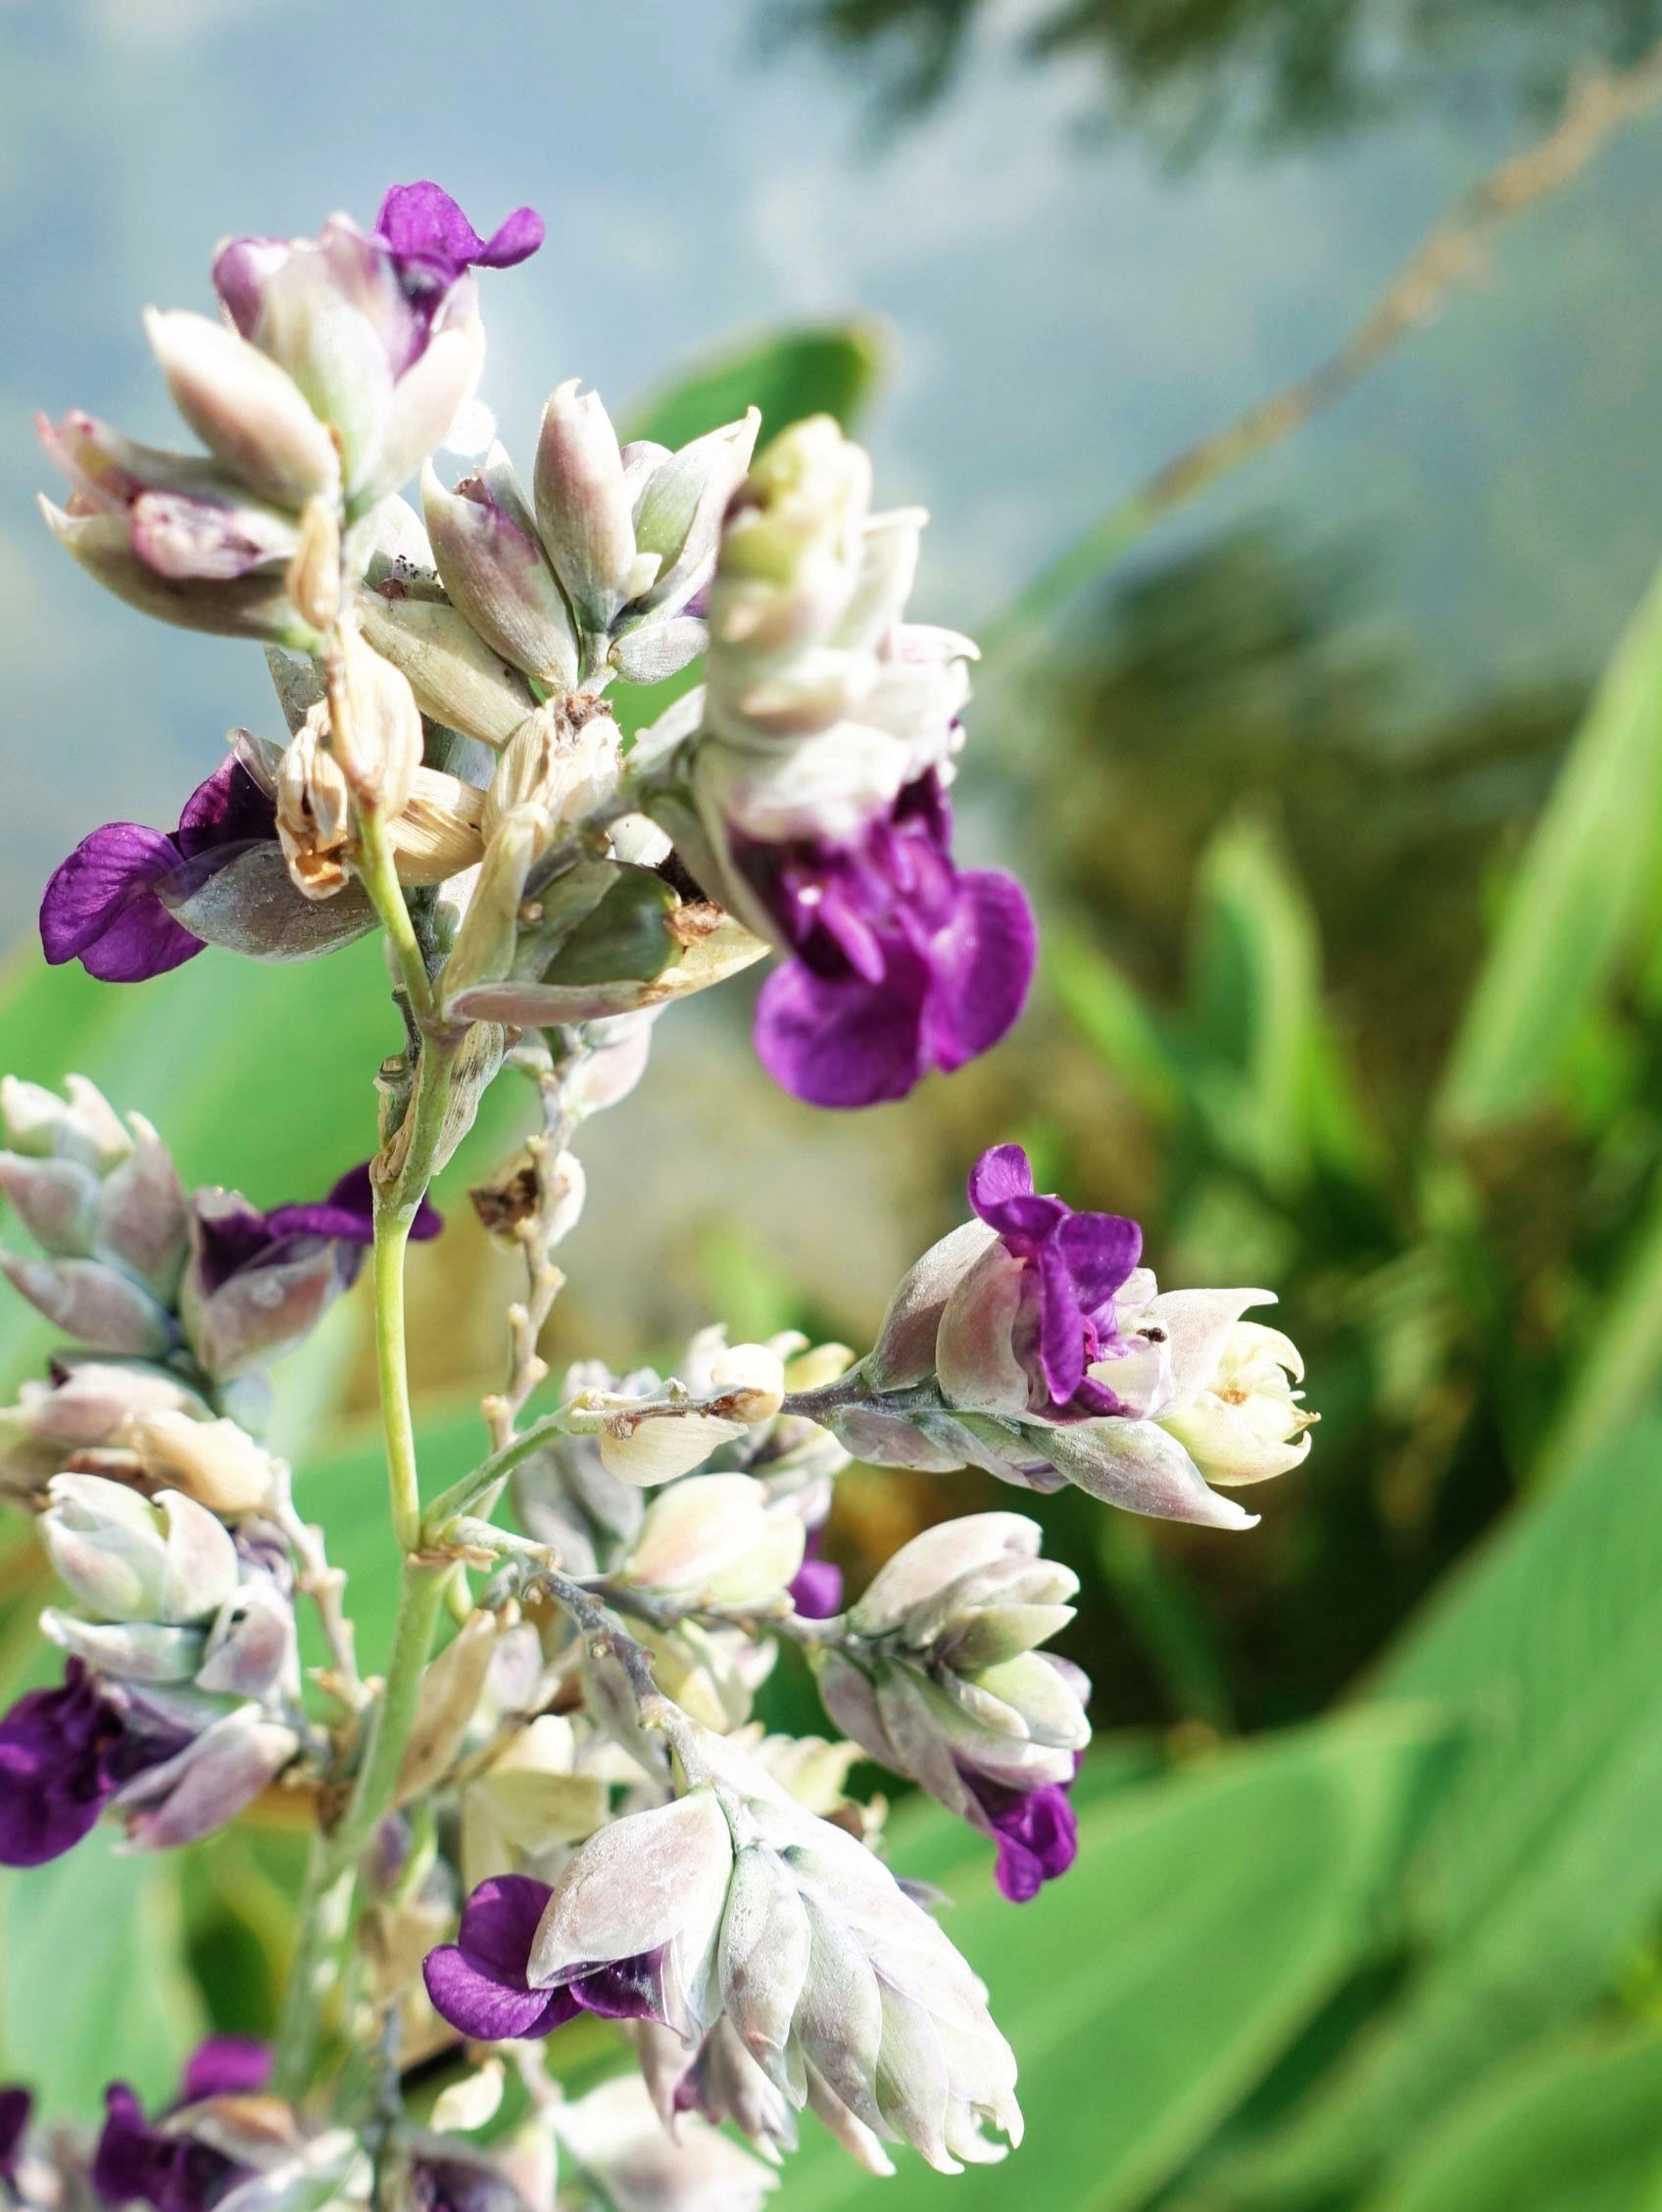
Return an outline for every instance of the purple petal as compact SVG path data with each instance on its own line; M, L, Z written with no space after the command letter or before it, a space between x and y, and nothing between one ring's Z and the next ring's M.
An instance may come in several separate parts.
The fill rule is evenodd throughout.
M832 1617L842 1609L844 1582L842 1570L832 1562L811 1558L806 1562L787 1589L796 1614L808 1619L823 1619Z
M1085 1322L1067 1264L1053 1238L1045 1242L1036 1258L1040 1292L1039 1312L1038 1362L1051 1404L1065 1404L1084 1379L1086 1362ZM1031 1280L1031 1269L1027 1270L1023 1279Z
M110 823L92 832L54 871L42 899L39 921L42 944L48 963L56 965L77 958L93 977L108 982L136 982L171 970L204 950L202 943L168 913L156 894L156 886L177 867L181 853L171 837L134 822Z
M518 265L538 251L544 242L546 233L544 221L538 213L527 205L512 213L497 229L474 258L476 265L493 269L503 269Z
M576 2004L600 2017L662 2020L664 2012L663 1971L665 1952L662 1948L614 1962L575 1977L566 1987Z
M513 213L487 242L481 239L456 201L433 180L388 188L374 224L398 261L419 263L453 279L470 266L510 267L529 257L544 241L544 224L528 206Z
M1082 1308L1095 1315L1126 1282L1141 1257L1142 1232L1139 1223L1126 1217L1101 1213L1074 1213L1055 1232L1055 1247L1070 1272Z
M179 2101L186 2105L210 2096L260 2092L267 2087L273 2066L269 2046L257 2040L227 2035L209 2037L193 2051L186 2065Z
M373 1200L369 1161L365 1161L348 1170L333 1186L324 1201L285 1204L264 1216L269 1236L277 1238L300 1234L319 1235L354 1246L368 1247L373 1243ZM423 1241L440 1234L444 1219L423 1196L409 1233L413 1240Z
M933 939L930 947L935 975L927 1008L925 1046L931 1064L950 1073L1002 1040L1019 1016L1032 981L1037 959L1037 931L1024 891L1011 876L992 871L973 871L958 878L953 922Z
M987 1815L1000 1843L996 1877L1001 1892L1010 1902L1030 1902L1045 1883L1065 1873L1077 1858L1077 1816L1064 1785L1050 1784L1025 1792L999 1784L976 1772L963 1770L966 1782Z
M814 974L802 960L788 960L769 977L758 996L754 1031L757 1053L767 1072L788 1092L813 1106L851 1108L898 1100L907 1095L927 1070L922 1049L922 1014L929 984L928 972L914 956L892 964L882 983L873 985L853 974L829 980Z
M181 813L174 841L187 860L224 846L269 840L275 836L274 801L233 754L191 795Z
M480 1971L523 1989L530 1950L540 1922L552 1894L552 1887L524 1876L506 1875L485 1880L473 1891L464 1906L459 1929L459 1944Z
M434 1949L423 1961L423 1975L429 1997L438 2014L464 2035L478 2041L539 2038L577 2014L580 2009L577 1998L567 1991L532 1991L503 1982L476 1967L458 1943Z
M967 1183L967 1195L973 1210L982 1219L992 1222L992 1208L1012 1198L1033 1195L1034 1185L1031 1165L1024 1149L1013 1143L990 1148L979 1156L971 1170Z
M10 2087L0 2090L0 2178L14 2184L16 2158L28 2123L33 2101L30 2092L23 2087Z
M480 1883L463 1907L458 1942L429 1952L422 1967L429 1996L442 2017L466 2036L483 2040L542 2036L576 2014L580 1999L567 1991L530 1990L525 1972L537 1927L552 1892L548 1886L523 1876L506 1875Z
M90 1832L118 1785L110 1764L122 1737L120 1715L102 1698L95 1681L78 1659L70 1659L63 1687L26 1693L0 1721L0 1863L13 1866L36 1866L62 1855Z

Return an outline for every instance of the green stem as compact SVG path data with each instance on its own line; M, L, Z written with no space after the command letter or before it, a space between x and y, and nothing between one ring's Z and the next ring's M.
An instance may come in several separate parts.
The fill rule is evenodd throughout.
M343 1881L334 1867L327 1840L319 1832L313 1840L297 1912L297 1941L273 2035L273 2093L293 2103L306 2089L320 2028L322 2008L332 1977L332 1950L344 1935L343 1917L350 1908L350 1880Z
M374 1227L375 1341L388 1467L389 1491L393 1528L401 1552L410 1553L419 1546L421 1513L406 1352L404 1282L404 1262L409 1233L409 1218L385 1209L377 1203Z
M563 1414L558 1412L540 1420L500 1449L432 1501L422 1523L422 1542L435 1548L449 1538L453 1524L459 1517L465 1516L516 1467L545 1445L569 1434Z
M357 872L378 912L397 960L402 982L417 1023L424 1029L431 1026L436 1015L431 984L397 871L386 820L379 807L361 805L358 810L359 849Z

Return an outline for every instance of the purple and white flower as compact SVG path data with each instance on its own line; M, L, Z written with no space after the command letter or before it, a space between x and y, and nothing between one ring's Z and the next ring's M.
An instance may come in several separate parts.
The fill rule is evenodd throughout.
M512 267L531 256L543 242L544 224L529 207L514 211L488 240L479 238L454 200L431 180L389 189L370 233L360 231L346 217L332 217L316 239L234 238L216 255L213 279L232 327L246 346L283 370L338 443L342 488L350 512L362 512L398 487L446 437L476 383L485 353L472 269ZM223 426L213 410L194 425L212 446Z
M1252 1526L1255 1517L1216 1491L1271 1479L1302 1463L1316 1416L1301 1405L1301 1357L1287 1336L1242 1317L1274 1295L1257 1289L1158 1291L1153 1275L1140 1264L1141 1231L1122 1216L1077 1213L1058 1198L1035 1193L1027 1158L1017 1146L984 1153L969 1180L976 1219L946 1237L909 1271L897 1292L864 1371L873 1395L827 1410L826 1421L851 1450L879 1463L943 1470L971 1463L1032 1489L1069 1483L1133 1511L1234 1530ZM939 1389L939 1408L898 1397L927 1381Z
M220 1382L275 1357L304 1338L335 1297L354 1282L373 1238L373 1201L367 1162L346 1171L322 1201L284 1204L264 1212L233 1192L199 1190L191 1201L191 1253L180 1288L180 1317L189 1347L206 1373ZM443 1220L423 1197L409 1235L418 1241L439 1234Z
M427 1984L438 2009L465 2034L507 2036L545 2032L577 2009L576 1987L607 1968L621 1973L639 2017L660 2021L692 2045L724 2018L773 2086L795 2108L809 2100L840 2117L843 2132L912 2142L932 2164L949 2173L1003 2154L981 2134L985 2122L1019 2139L1013 2057L989 2017L980 1986L944 1935L866 1847L835 1825L810 1815L734 1745L699 1734L698 1754L710 1777L665 1807L621 1817L581 1845L553 1888L533 1928L526 1908L513 1924L512 1948L484 1962L451 1953Z
M989 1513L954 1519L925 1531L889 1559L848 1617L849 1643L819 1658L820 1690L831 1717L873 1757L913 1780L999 1843L998 1880L1006 1897L1022 1902L1073 1863L1077 1825L1066 1794L1091 1733L1084 1707L1090 1687L1076 1667L1037 1647L1071 1621L1078 1579L1068 1568L1041 1558L1039 1526L1016 1514Z
M1009 876L955 868L946 796L974 646L958 634L904 622L924 518L920 512L870 513L870 461L826 417L788 429L759 456L727 513L709 595L708 684L699 699L678 704L644 743L640 767L653 807L695 875L750 928L788 956L758 1003L756 1042L764 1065L785 1088L815 1105L853 1107L902 1098L932 1068L951 1071L1000 1041L1018 1016L1033 975L1036 933L1024 894Z

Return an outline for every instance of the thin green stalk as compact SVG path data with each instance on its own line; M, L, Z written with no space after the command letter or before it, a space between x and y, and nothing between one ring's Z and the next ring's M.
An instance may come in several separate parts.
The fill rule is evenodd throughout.
M273 2035L273 2093L293 2102L305 2091L320 2028L322 2009L332 1976L333 1947L344 1937L343 1919L350 1907L350 1875L344 1879L335 1866L327 1839L319 1833L314 1836L298 1905L296 1945Z
M402 1554L419 1548L421 1511L406 1351L404 1269L411 1216L385 1208L377 1196L373 1247L376 1355L388 1467L389 1493L393 1529Z
M429 1548L443 1543L457 1518L470 1514L477 1503L495 1490L513 1470L546 1444L569 1434L563 1414L558 1412L540 1420L503 1447L436 1498L427 1509L422 1525L422 1540Z
M425 1028L432 1024L435 1009L430 980L399 879L386 821L380 808L362 804L358 811L359 850L357 872L378 912L398 962L402 982L417 1023Z

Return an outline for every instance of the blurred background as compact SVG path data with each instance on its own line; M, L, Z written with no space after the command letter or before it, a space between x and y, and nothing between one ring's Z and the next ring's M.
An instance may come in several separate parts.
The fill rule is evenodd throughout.
M292 973L207 959L130 992L41 967L31 914L50 866L100 820L171 821L235 723L277 728L257 654L143 624L55 557L34 516L29 410L83 406L144 438L169 430L137 311L203 304L215 237L372 214L387 181L437 175L484 229L527 199L549 218L550 245L516 279L486 279L490 403L521 456L548 389L581 374L628 425L698 430L759 395L772 423L829 405L872 444L881 498L932 509L918 611L988 638L959 795L965 847L1021 871L1041 911L1046 964L1029 1015L995 1055L891 1109L821 1116L773 1091L749 1055L745 982L662 1023L649 1083L583 1136L591 1195L544 1353L663 1361L707 1319L866 1344L895 1278L961 1210L964 1172L986 1143L1017 1138L1073 1204L1136 1213L1162 1283L1264 1282L1307 1358L1316 1449L1240 1539L1135 1522L1067 1493L1037 1507L1085 1589L1067 1647L1097 1681L1081 1866L1028 1908L994 1899L978 1840L902 1803L892 1856L963 1900L951 1922L1019 2053L1031 2137L1011 2169L874 2185L817 2139L783 2184L786 2207L1044 2199L1060 2211L1656 2212L1662 2205L1662 699L1661 118L1584 109L1575 158L1475 201L1392 339L1176 479L1155 472L1336 355L1447 209L1557 123L1590 70L1643 71L1662 6L1642 0L736 0L695 11L660 0L409 0L395 12L293 0L0 0L0 650L9 680L0 850L3 1064L46 1083L75 1067L160 1123L190 1179L236 1185L261 1204L316 1195L373 1143L372 1070L397 1034L372 947ZM259 2030L284 1964L293 1839L246 1831L161 1868L95 1851L0 1884L0 2057L72 2110L116 2071L161 2089L201 2022ZM515 1138L504 1097L445 1180L452 1234L413 1261L418 1384L434 1483L479 1456L478 1395L498 1378L512 1271L471 1221L464 1191ZM365 1306L350 1300L284 1375L279 1436L346 1565L371 1655L391 1604ZM855 1579L928 1518L1011 1501L976 1479L855 1473L842 1486L829 1548ZM39 1559L19 1528L0 1556L0 1691L41 1680ZM0 1315L4 1383L36 1369L49 1338L14 1309ZM768 1694L781 1724L814 1727L812 1691L787 1669Z

